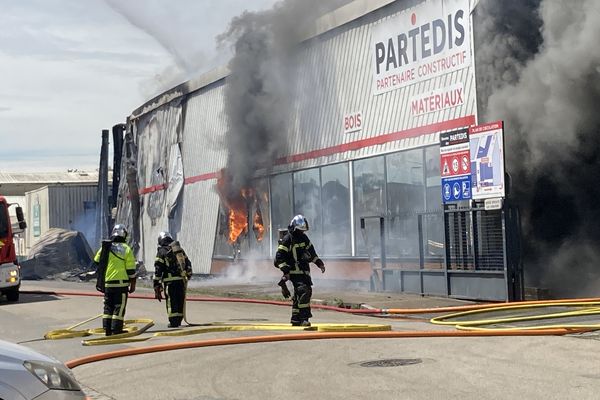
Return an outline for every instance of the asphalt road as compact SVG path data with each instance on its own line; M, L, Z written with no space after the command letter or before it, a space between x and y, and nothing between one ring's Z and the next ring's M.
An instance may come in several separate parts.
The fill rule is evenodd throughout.
M289 399L462 399L600 399L599 335L553 337L371 339L340 339L248 344L180 350L120 358L84 365L74 369L75 375L97 399L192 399L196 400ZM275 332L221 332L175 338L156 337L142 343L86 347L82 346L79 339L41 340L46 331L67 327L101 312L102 298L24 294L20 303L0 303L0 338L21 343L64 361L86 355L119 349L183 341L269 334ZM188 304L188 316L195 322L249 323L254 322L288 322L289 307L238 303L194 302ZM421 321L385 320L328 311L314 311L313 322L352 323L391 323L394 330L431 330L440 328ZM163 302L131 299L128 305L127 318L151 318L156 320L152 332L168 329ZM51 288L53 283L44 281L43 288ZM61 283L62 288L69 289L72 285Z

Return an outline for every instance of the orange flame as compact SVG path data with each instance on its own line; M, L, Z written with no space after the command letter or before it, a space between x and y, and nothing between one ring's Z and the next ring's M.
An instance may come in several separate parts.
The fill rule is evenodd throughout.
M253 230L254 230L257 241L262 241L264 237L265 230L264 226L261 212L259 208L257 206L256 211L253 223Z
M229 209L229 218L228 225L229 229L228 234L228 240L230 244L235 243L240 235L247 233L248 223L246 213L239 210Z
M255 213L252 223L252 228L255 234L257 241L263 240L265 230L261 213L258 205L258 201L252 188L242 188L239 193L232 195L228 193L226 181L227 177L223 172L217 182L217 187L224 205L228 210L228 232L227 237L230 244L236 243L241 235L246 235L249 229L248 218L248 208L255 204Z

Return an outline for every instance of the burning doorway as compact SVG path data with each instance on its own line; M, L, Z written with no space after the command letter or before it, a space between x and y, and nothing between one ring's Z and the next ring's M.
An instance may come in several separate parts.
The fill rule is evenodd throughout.
M268 181L264 179L253 180L249 187L233 190L226 175L222 173L217 182L217 189L220 199L219 216L217 226L217 232L214 250L214 257L225 257L235 259L253 257L269 258L270 254L270 230Z

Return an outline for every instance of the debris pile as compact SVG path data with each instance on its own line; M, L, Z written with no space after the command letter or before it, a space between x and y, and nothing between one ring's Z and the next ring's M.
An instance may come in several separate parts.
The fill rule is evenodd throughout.
M29 253L29 258L21 263L21 271L23 279L48 279L79 280L79 275L93 269L93 252L84 236L81 232L68 230L57 228L52 228L33 245Z

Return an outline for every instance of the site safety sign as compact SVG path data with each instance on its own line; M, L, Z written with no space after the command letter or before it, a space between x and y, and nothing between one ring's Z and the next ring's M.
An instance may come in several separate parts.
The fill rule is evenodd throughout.
M468 127L455 131L440 133L440 170L442 185L442 198L444 203L468 200L472 199L471 165L469 133Z

